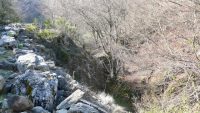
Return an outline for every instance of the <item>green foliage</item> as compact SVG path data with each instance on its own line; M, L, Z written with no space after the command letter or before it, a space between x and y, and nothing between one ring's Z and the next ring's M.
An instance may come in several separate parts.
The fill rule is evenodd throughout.
M62 18L58 18L55 20L55 24L59 26L62 25L64 25L66 22L66 20Z
M35 25L38 25L40 23L38 19L36 17L33 21L33 24L30 24L26 26L27 31L31 32L35 32L38 36L40 38L47 39L51 39L55 37L57 33L58 32L53 31L53 29L55 29L60 32L65 33L69 36L72 37L74 37L76 33L76 28L77 30L76 26L71 23L65 19L63 18L58 18L54 20L46 19L48 20L43 21L42 26L44 26L44 29L39 30L37 26Z
M27 26L26 24L26 30L30 32L36 32L38 28L36 25L32 24L28 24Z
M67 35L73 35L77 30L76 26L72 24L72 23L67 20L63 18L57 18L54 23L55 23L56 28L59 28L65 32L69 34Z
M45 20L43 24L44 24L45 28L48 29L52 28L52 21L50 19L46 19L48 20Z
M30 96L31 95L33 90L31 86L30 86L28 81L25 81L27 92L26 93Z
M56 33L51 31L48 29L44 29L40 31L37 33L37 34L39 38L47 39L51 39L55 37L56 35Z

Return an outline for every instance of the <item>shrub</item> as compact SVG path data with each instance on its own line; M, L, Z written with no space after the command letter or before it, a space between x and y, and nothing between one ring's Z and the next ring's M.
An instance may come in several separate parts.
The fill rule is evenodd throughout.
M30 32L36 32L38 28L36 25L32 24L28 24L26 27L26 30Z
M44 29L44 30L39 31L37 34L39 38L47 39L51 39L55 37L56 33L48 29Z
M71 36L75 36L73 35L75 34L77 29L75 25L74 25L70 22L67 20L63 18L57 18L54 23L55 23L55 27L61 30L61 32L64 32Z
M52 24L51 20L47 19L48 20L45 20L43 24L44 24L45 29L49 29L52 28Z

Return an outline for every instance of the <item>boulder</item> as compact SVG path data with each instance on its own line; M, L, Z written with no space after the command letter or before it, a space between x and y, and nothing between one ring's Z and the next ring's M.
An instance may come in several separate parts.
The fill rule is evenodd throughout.
M33 104L32 101L30 101L27 97L21 96L12 96L8 98L8 106L15 112L21 112L29 110L33 108Z
M62 90L71 91L73 92L74 90L79 89L87 90L87 88L83 86L82 86L68 74L67 73L63 73L63 70L62 72L59 68L58 70L55 70L55 74L56 72L58 76L59 75L58 77L59 83L58 89Z
M33 69L47 71L45 70L49 70L48 66L45 62L43 58L43 57L40 56L34 53L27 53L27 54L19 56L17 60L17 67L20 72L24 72L28 69Z
M9 26L5 26L4 29L7 30L11 30L11 27Z
M55 69L56 65L55 67L55 62L50 60L48 61L46 61L46 62L50 69Z
M9 46L13 47L17 45L17 42L14 37L6 36L8 35L3 35L0 40L0 46Z
M15 31L11 30L7 32L8 36L12 37L16 36L17 33Z
M58 82L57 78L55 73L48 72L44 72L32 70L27 70L25 73L16 77L15 76L15 80L13 83L11 89L11 93L24 95L28 95L36 106L40 106L49 111L52 111L54 107L53 107L55 100L57 90Z
M24 29L23 25L19 23L13 23L11 24L10 24L4 27L5 30L8 31L10 30L19 31L20 29Z
M3 78L0 74L0 93L2 91L5 83L5 81L4 76Z
M67 87L69 82L68 82L66 78L60 75L58 77L58 82L59 80L58 85L58 89L61 90L69 90L69 87Z
M56 109L59 109L57 110L62 109L66 109L70 108L70 106L76 103L76 101L77 103L79 99L80 100L83 96L85 93L82 91L78 89L79 90L77 90L68 97L58 105Z
M98 110L86 104L82 103L78 102L80 103L75 104L71 106L67 113L100 113Z

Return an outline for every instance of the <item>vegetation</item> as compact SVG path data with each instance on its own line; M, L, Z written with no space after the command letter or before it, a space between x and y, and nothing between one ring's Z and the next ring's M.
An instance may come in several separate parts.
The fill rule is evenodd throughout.
M75 36L76 34L76 27L73 25L68 21L63 18L58 18L54 20L50 20L48 19L43 21L42 25L41 24L41 22L40 22L35 18L32 24L30 24L26 25L26 27L27 31L37 34L38 37L42 39L51 40L57 36L59 35L57 34L63 34L67 35L66 34L71 37L77 37ZM41 25L42 27L40 27Z
M47 29L44 29L42 30L37 33L38 37L42 38L51 39L55 37L55 33Z
M13 22L18 22L20 20L16 13L15 12L13 8L12 10L12 5L10 0L0 0L0 25L5 24L7 24Z
M98 89L111 93L119 100L123 98L127 99L131 103L132 101L139 112L148 113L194 113L199 111L199 91L200 81L199 77L200 73L199 67L200 51L199 29L200 21L199 4L198 0L170 0L168 1L162 0L89 0L83 1L77 0L57 0L57 4L46 2L45 9L40 12L45 12L47 20L40 22L36 21L31 25L26 28L30 31L36 32L37 36L46 40L51 40L58 48L57 54L59 59L66 62L71 74L76 76L82 82ZM58 36L58 34L63 34Z
M39 29L38 28L36 25L32 24L29 24L27 25L26 26L26 30L30 32L35 32Z

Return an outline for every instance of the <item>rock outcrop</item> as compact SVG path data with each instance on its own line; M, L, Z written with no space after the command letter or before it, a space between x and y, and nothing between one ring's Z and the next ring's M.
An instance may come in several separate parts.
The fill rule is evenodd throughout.
M58 81L55 74L54 73L37 71L33 70L27 70L25 73L16 77L15 76L15 81L13 82L12 87L11 89L12 93L19 95L28 95L31 99L33 101L34 105L41 106L45 109L51 111L53 110L54 103L57 90L58 82Z
M63 68L55 66L54 61L45 56L45 54L41 52L47 49L44 46L35 42L34 41L33 37L29 37L24 34L19 32L20 30L24 30L23 25L17 24L6 26L0 40L0 44L2 52L0 52L0 55L3 55L5 51L10 50L7 46L12 47L13 55L1 62L3 62L11 65L18 70L14 74L6 76L6 82L2 76L0 79L0 90L3 89L4 95L11 94L14 96L5 96L6 98L2 103L0 100L0 111L6 112L10 112L37 113L54 113L52 112L61 113L72 113L76 112L85 113L108 113L113 111L112 107L108 105L104 105L95 94L86 87L81 85L76 81L68 74L67 74ZM8 70L12 70L14 68L8 68ZM0 68L4 66L0 64Z
M35 54L36 53L30 53L23 55L19 56L16 63L17 63L18 70L21 72L24 72L28 69L45 70L48 70L48 67L43 58L43 57L40 56Z
M14 37L6 36L8 35L3 35L0 40L0 46L8 46L12 47L17 45L17 43Z

